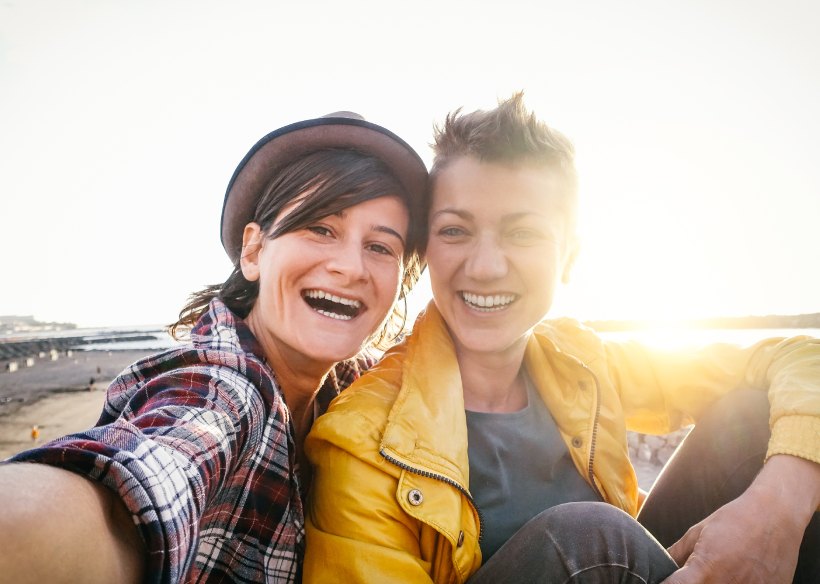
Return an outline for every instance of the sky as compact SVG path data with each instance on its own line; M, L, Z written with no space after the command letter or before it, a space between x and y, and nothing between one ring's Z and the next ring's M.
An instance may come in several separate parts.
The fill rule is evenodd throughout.
M0 0L0 312L88 326L172 323L189 293L224 280L231 268L218 237L223 194L236 165L259 137L282 125L346 108L403 136L429 165L432 128L452 109L490 108L519 89L538 116L570 137L576 145L581 185L580 233L583 247L571 283L561 290L551 314L587 319L670 319L820 312L820 108L820 4L814 1L725 0L588 2L380 1L315 2L140 0ZM429 284L421 282L410 301L415 311L429 299Z

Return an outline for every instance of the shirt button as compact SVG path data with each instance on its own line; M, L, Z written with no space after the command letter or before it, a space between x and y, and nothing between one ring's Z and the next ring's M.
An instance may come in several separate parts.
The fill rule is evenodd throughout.
M580 448L583 444L583 440L579 437L577 436L572 438L571 442L572 446L576 448Z
M464 542L464 532L460 531L458 536L457 543L457 547L461 548Z
M423 501L423 495L420 490L416 489L411 489L408 494L408 500L411 505L416 506L420 505Z

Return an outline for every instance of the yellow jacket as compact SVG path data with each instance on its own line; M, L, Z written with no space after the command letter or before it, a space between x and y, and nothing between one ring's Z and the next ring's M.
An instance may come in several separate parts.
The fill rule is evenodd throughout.
M306 442L306 452L315 469L306 521L307 539L305 582L383 583L388 582L464 582L482 564L478 540L481 520L470 496L466 422L460 375L453 345L437 308L431 303L406 341L388 352L378 365L339 396L315 424ZM579 472L607 501L635 516L638 505L637 478L628 458L626 429L662 434L693 422L702 410L720 396L738 387L769 390L772 432L768 455L786 453L820 462L820 340L803 337L767 340L745 349L723 344L684 353L651 351L636 343L604 342L590 330L568 319L540 323L529 339L525 356L527 370L554 418Z

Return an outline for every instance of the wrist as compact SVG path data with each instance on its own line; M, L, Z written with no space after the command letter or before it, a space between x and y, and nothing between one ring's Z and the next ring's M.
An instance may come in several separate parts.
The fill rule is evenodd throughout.
M783 454L773 456L768 460L761 471L749 487L749 491L764 497L766 507L773 506L790 515L793 520L804 528L820 505L820 464L798 457Z

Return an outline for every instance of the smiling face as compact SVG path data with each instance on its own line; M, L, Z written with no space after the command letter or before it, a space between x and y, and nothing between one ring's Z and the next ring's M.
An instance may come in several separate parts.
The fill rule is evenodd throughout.
M403 257L409 222L407 209L399 197L385 196L360 203L273 239L266 237L257 224L251 223L245 229L241 268L246 279L259 282L259 294L246 320L263 347L269 360L290 367L329 368L333 363L354 356L382 323L396 299L403 270ZM300 199L283 210L272 229L301 203Z
M523 351L528 333L549 311L558 281L567 280L576 249L565 202L557 176L549 168L524 164L512 165L480 161L467 155L453 160L434 176L427 259L435 302L448 326L459 353L467 351L481 353Z

